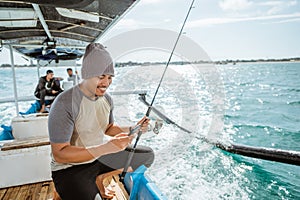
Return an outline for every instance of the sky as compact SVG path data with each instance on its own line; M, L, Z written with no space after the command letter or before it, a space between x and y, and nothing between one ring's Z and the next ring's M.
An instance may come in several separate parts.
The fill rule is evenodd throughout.
M191 12L184 29L185 36L191 39L203 48L210 58L212 60L241 59L263 59L295 57L300 57L300 0L195 0L194 7ZM114 36L128 31L146 28L154 28L170 30L179 32L192 0L141 0L112 28L106 34L100 41L104 41ZM0 55L0 64L5 63L10 63L6 49ZM148 57L133 55L126 58L133 61L146 61ZM15 61L16 64L27 63L19 56Z

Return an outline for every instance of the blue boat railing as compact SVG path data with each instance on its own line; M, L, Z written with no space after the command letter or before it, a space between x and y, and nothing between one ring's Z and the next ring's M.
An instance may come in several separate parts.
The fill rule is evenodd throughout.
M146 175L145 176L145 171L148 169L143 165L137 169L133 172L129 173L127 173L124 180L124 184L126 189L130 195L130 200L138 200L142 199L153 200L167 200L167 197L162 193L154 182Z

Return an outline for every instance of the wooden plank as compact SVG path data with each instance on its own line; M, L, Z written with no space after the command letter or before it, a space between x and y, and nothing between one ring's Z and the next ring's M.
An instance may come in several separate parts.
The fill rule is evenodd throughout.
M115 188L113 184L111 184L112 176L108 176L110 177L106 177L103 181L103 183L104 187L109 189L115 191ZM115 195L112 199L112 200L116 200L117 198Z
M122 185L124 184L119 181L119 177L117 177L115 176L114 178L119 186L119 187L121 190L121 191L124 196L126 200L129 199L130 199L130 197L128 193L127 194L127 190L126 190L124 185Z
M33 194L32 196L32 200L38 200L40 195L40 192L42 187L42 183L37 183Z
M53 195L54 189L55 187L53 182L51 180L49 183L49 190L48 188L46 199L48 200L49 199L53 199Z
M10 198L9 197L12 191L12 188L7 188L6 192L2 199L2 200L6 200Z
M49 182L44 182L46 183L42 183L42 188L41 186L40 194L38 199L41 200L46 200L47 194L50 184Z
M121 190L120 189L112 177L110 185L114 188L115 194L115 196L114 200L124 200L124 195L120 193Z
M14 186L12 193L10 197L10 199L16 199L17 196L21 187L19 186L15 187Z
M25 197L23 197L27 200L32 200L33 198L36 187L36 184L30 184L28 190L28 191Z
M27 185L23 185L21 186L17 196L16 199L19 200L23 200L27 199L25 198L28 192L29 187L28 183Z
M111 184L114 185L115 191L116 191L116 195L118 199L127 200L129 199L129 196L125 188L124 189L124 185L119 181L119 176L115 175L114 175L112 179Z
M123 184L119 182L119 178L118 175L114 175L116 176L109 176L104 179L103 182L104 187L106 187L108 189L115 191L115 194L112 200L125 200L129 199L128 196L127 192L125 190L123 186ZM123 194L123 190L124 189L124 190L126 194ZM119 186L122 186L123 188L122 190L122 188Z
M7 189L8 188L3 188L5 189L0 189L0 199L3 199L6 193Z
M8 188L4 197L2 200L8 200L12 192L13 188L13 187L9 188Z
M14 187L8 188L8 189L3 199L4 200L15 200L18 192L20 188L21 187L16 186L18 187Z
M7 199L14 200L52 200L53 198L54 187L55 188L53 181L45 181L47 182L42 182L38 183L30 184L14 187L1 189L0 192L0 199L3 200L9 200ZM128 200L129 196L126 191L123 185L119 180L118 176L113 176L115 177L110 177L105 179L104 181L104 185L117 192L113 200Z
M50 144L49 139L48 137L41 137L37 138L33 138L24 140L17 140L7 143L5 143L1 149L1 151L4 151L16 149L20 149L24 148L35 147L39 146L48 145Z

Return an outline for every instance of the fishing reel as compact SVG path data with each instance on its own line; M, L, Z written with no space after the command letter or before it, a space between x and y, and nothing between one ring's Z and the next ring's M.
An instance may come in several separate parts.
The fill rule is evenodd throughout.
M148 126L148 132L152 131L156 134L159 134L159 132L161 129L163 125L163 120L161 119L156 119L154 124L154 128L153 125L150 123ZM137 132L141 127L141 125L139 124L134 127L130 129L129 134L130 135L131 135Z
M148 129L148 131L152 131L151 130L156 134L160 134L159 133L163 125L163 120L161 119L156 119L154 124L154 128L152 124L149 124Z

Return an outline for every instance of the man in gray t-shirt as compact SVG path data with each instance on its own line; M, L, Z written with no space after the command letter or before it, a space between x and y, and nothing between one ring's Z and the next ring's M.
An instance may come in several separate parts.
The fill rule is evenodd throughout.
M133 139L134 135L128 136L130 127L120 127L114 124L113 111L113 102L110 96L106 91L112 82L112 78L114 75L114 68L111 56L101 44L93 43L87 46L83 60L81 72L82 78L82 82L74 87L60 94L54 102L50 111L48 125L52 154L52 160L51 164L52 176L56 189L61 198L65 200L72 199L100 199L99 192L103 198L113 198L112 191L106 191L102 183L102 178L103 174L117 170L121 172L127 160L129 152L132 148L129 145ZM130 167L134 170L141 165L149 166L153 163L154 155L152 148L139 146L135 151ZM149 123L149 119L145 117L137 124L142 124L142 130L145 132ZM112 136L107 142L105 139L105 135Z

